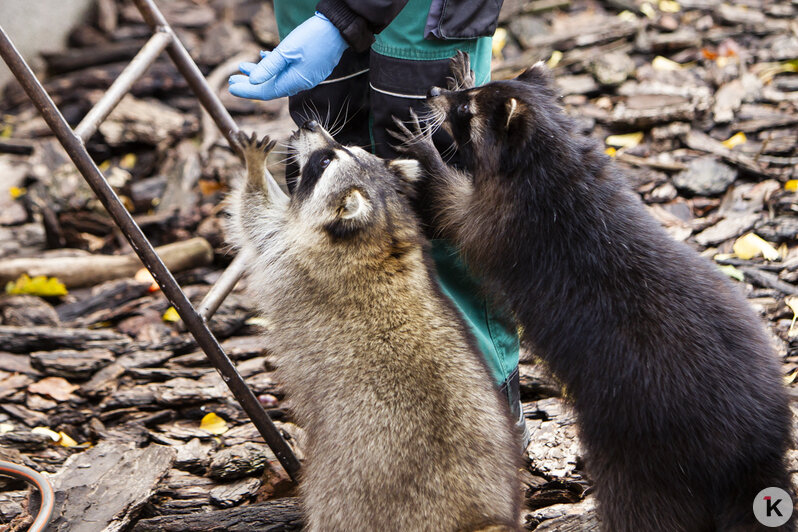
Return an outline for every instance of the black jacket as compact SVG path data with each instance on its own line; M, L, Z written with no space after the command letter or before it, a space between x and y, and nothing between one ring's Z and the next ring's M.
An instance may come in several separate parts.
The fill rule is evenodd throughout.
M356 52L365 51L374 40L374 34L381 32L399 13L409 0L321 0L318 4L316 10L326 16L341 32L343 36ZM492 35L496 27L502 0L432 0L425 28L424 36L428 39L469 39Z

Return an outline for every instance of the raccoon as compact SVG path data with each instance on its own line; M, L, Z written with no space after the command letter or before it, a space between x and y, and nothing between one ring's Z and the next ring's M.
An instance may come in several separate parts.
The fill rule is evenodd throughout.
M587 471L595 482L599 516L604 530L616 532L663 531L766 530L755 519L751 508L759 491L772 485L792 492L784 452L791 447L791 416L777 363L764 328L743 297L718 270L689 247L670 238L649 213L595 141L583 135L559 107L549 72L539 63L515 79L474 87L466 56L460 55L453 62L454 79L448 90L432 87L426 100L434 123L440 123L454 137L465 169L453 169L442 161L416 116L408 127L398 120L394 136L402 142L398 149L417 158L428 175L426 186L437 232L457 243L468 265L484 277L489 289L503 298L524 330L522 342L540 356L565 387L577 415ZM780 530L794 530L794 518Z
M300 485L307 531L427 531L518 530L520 510L517 435L506 404L499 395L470 333L437 287L423 236L407 198L420 171L416 160L385 161L361 149L339 145L317 122L308 120L290 139L301 172L290 199L268 194L264 180L264 161L274 142L237 135L237 147L245 157L248 177L233 191L228 236L234 246L252 256L248 286L269 324L270 347L277 356L277 376L287 392L295 418L306 430L305 460Z

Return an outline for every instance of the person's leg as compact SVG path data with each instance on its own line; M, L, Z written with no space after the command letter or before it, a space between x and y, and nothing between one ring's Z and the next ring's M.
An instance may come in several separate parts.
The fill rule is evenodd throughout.
M427 90L432 86L445 86L449 71L450 58L459 50L469 53L477 84L484 84L490 80L491 37L462 40L424 40L424 30L431 0L411 0L393 22L377 36L372 49L369 78L372 137L375 153L383 157L393 157L397 155L391 146L393 139L385 131L394 127L392 115L406 121L411 108L422 114ZM520 401L518 368L519 344L517 329L509 317L491 306L483 294L478 280L468 272L457 252L448 241L432 240L432 254L442 291L456 306L474 334L496 384L507 398L512 413L524 435L524 445L529 442ZM451 139L442 130L434 137L440 150L447 150L451 145ZM423 196L419 205L423 209Z

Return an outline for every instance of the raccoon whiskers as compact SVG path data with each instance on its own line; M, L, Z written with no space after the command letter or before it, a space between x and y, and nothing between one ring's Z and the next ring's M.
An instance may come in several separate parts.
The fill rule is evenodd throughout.
M335 138L343 129L349 121L350 117L348 116L350 99L348 95L345 100L344 106L340 108L338 113L335 119L329 129L332 137ZM339 117L342 118L340 125L338 123ZM343 113L343 116L340 115Z

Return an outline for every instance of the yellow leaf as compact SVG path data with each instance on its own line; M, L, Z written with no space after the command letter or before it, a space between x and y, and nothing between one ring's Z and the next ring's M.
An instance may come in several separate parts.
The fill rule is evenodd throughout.
M609 136L604 140L608 146L613 146L617 148L632 148L638 145L643 140L644 134L643 132L635 132L626 134Z
M551 55L546 64L550 68L554 68L558 65L561 60L563 56L562 51L554 50Z
M724 274L731 278L741 282L744 281L744 276L743 272L739 270L732 265L720 265L719 268Z
M32 433L45 435L51 438L53 442L57 442L60 438L59 433L52 430L46 427L41 426L37 426L31 430Z
M747 137L743 132L739 132L734 135L728 139L722 142L722 143L726 148L731 149L739 145L741 145L747 142Z
M615 157L617 153L617 152L616 148L609 146L611 147L609 147L605 149L605 153L611 157Z
M792 192L798 192L798 179L791 179L786 182L784 186L785 191Z
M129 170L135 166L137 158L134 153L129 153L124 155L120 161L119 166L124 169Z
M787 296L785 299L785 304L792 310L794 315L788 332L788 337L791 338L798 335L798 330L795 326L798 318L798 296Z
M55 276L50 278L43 276L38 276L31 278L25 273L15 281L6 283L6 293L11 294L27 294L45 297L56 296L63 296L69 294L64 284L59 281Z
M165 312L162 317L163 321L168 322L176 322L181 319L178 313L174 307L169 307Z
M212 412L205 415L202 419L200 425L200 429L204 430L213 434L220 435L226 432L228 429L226 421L215 413Z
M640 7L640 10L647 18L652 19L656 18L657 13L652 5L648 2L644 2Z
M675 13L680 12L681 8L680 4L676 1L672 0L660 0L658 6L660 10L665 13Z
M59 438L57 441L58 444L65 447L74 447L78 445L77 442L68 435L62 431L58 431Z
M3 138L9 138L12 136L13 132L13 128L12 124L8 123L6 123L2 128L0 131L0 137Z
M97 167L103 172L107 171L110 168L111 164L110 160L105 160Z
M17 199L22 196L26 194L27 190L27 189L23 187L19 187L13 186L9 188L9 192L10 196L14 199Z
M625 10L623 11L622 11L617 15L619 19L629 22L634 22L637 20L637 16L633 13L631 11Z
M736 240L733 246L733 250L737 257L746 260L751 259L761 254L766 260L773 261L779 259L779 253L773 246L754 233L749 233Z
M678 70L683 67L678 63L662 56L656 56L652 62L652 66L655 70L666 71L673 71Z
M492 46L492 53L494 58L501 59L503 56L502 51L505 46L507 42L507 32L504 28L498 27L493 35Z

